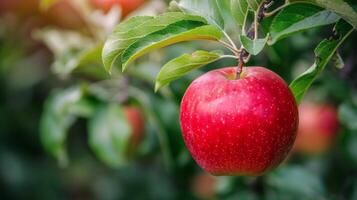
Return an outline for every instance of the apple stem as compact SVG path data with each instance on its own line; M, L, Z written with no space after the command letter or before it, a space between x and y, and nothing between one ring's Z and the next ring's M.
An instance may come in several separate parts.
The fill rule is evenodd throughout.
M239 59L239 62L237 68L236 76L236 80L240 79L241 74L243 69L244 64L243 60Z
M244 64L247 62L245 60L248 56L249 58L249 53L243 48L242 48L238 58L238 63L236 75L236 79L240 79L242 71L243 71Z

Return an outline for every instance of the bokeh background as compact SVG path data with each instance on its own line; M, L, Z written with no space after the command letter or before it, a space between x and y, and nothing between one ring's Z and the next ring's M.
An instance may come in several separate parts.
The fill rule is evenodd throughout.
M305 126L300 128L308 133L283 164L278 168L260 177L213 177L206 174L193 161L183 143L178 118L180 100L186 88L193 79L208 70L236 64L234 60L225 59L195 71L155 94L153 88L155 75L165 62L185 52L190 52L201 47L208 49L218 49L215 45L202 42L183 43L154 52L140 59L126 75L117 72L111 77L103 71L100 59L93 58L73 71L71 63L81 50L101 43L109 35L115 24L127 17L134 15L152 15L164 12L169 5L169 1L159 0L147 0L137 8L122 13L119 9L97 8L95 3L83 0L67 1L60 1L48 7L44 3L37 0L0 0L0 199L104 199L244 199L357 199L357 34L352 34L338 51L345 62L342 65L332 61L314 83L304 100L305 110L304 118ZM103 161L89 144L88 121L85 114L79 117L68 129L64 145L68 156L68 160L57 160L44 148L40 123L51 99L55 94L64 95L61 91L76 87L87 87L89 91L87 95L91 105L106 105L135 106L142 112L143 122L143 135L137 147L137 151L127 164L113 166ZM306 69L313 63L314 57L313 50L321 40L331 35L332 26L326 26L298 34L279 42L252 59L249 64L265 66L276 72L288 82ZM132 88L142 103L135 98L130 97ZM350 1L356 7L356 2Z

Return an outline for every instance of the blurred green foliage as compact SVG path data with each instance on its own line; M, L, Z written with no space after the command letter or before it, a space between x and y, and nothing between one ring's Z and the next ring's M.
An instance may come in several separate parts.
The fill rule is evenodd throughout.
M44 44L35 39L34 32L42 30L49 25L57 25L50 22L42 22L32 12L25 17L20 16L17 9L0 9L0 199L104 199L200 199L192 188L193 179L202 172L187 152L182 139L178 116L180 100L190 82L199 75L218 66L229 66L236 65L234 60L226 59L220 60L190 73L159 92L154 94L155 76L163 64L181 54L202 48L213 50L217 47L203 42L185 43L159 50L138 60L125 75L115 70L111 79L96 60L78 59L76 50L70 57L75 59L75 65L83 64L85 67L58 73L56 66L50 67L54 59L66 56L53 54ZM214 199L241 199L245 200L266 199L282 200L309 199L357 199L357 48L357 34L353 33L342 45L339 52L344 61L344 67L338 70L332 63L328 64L325 70L316 80L305 98L311 101L331 103L337 107L341 127L333 147L327 152L321 155L293 155L280 167L261 177L217 177ZM90 144L92 131L97 128L96 122L109 133L111 128L99 123L106 117L105 121L118 120L118 124L110 123L117 129L121 116L120 105L130 105L140 106L146 119L145 136L134 159L119 168L111 167L102 162L98 152ZM325 27L313 29L279 41L274 45L265 48L261 54L252 58L249 64L254 65L266 66L290 82L314 63L314 49L320 41L330 36L333 25ZM44 147L41 142L40 130L47 127L40 127L41 118L49 122L50 130L56 130L64 142L59 146L50 143ZM88 35L87 31L69 30L61 26L55 26L56 30L80 32L80 38L89 37L97 43L103 42L103 38L98 39ZM68 160L60 165L46 153L45 148L62 159L63 150L67 152ZM74 90L80 93L68 108L66 94ZM103 117L108 106L118 107L110 109L110 113ZM96 45L85 43L84 47L91 46L95 51ZM272 19L268 18L262 24L263 28ZM67 131L61 133L62 127Z

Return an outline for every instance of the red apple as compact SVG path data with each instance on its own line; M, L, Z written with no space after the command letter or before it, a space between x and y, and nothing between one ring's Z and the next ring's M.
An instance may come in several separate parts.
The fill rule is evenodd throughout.
M332 106L327 104L319 104L303 102L299 107L300 122L299 123L297 138L295 143L294 150L301 153L312 154L317 154L325 152L331 145L335 139L336 135L338 132L339 125L337 117L337 113L336 108Z
M193 179L191 187L193 194L201 199L212 199L214 198L216 194L216 190L218 182L217 178L214 177L210 175L203 173L199 173L201 174L196 175Z
M298 110L294 97L283 79L273 72L263 67L245 67L240 78L236 80L236 67L228 67L209 72L194 80L187 90L181 102L180 115L181 128L185 143L195 161L206 171L214 175L259 175L275 167L285 159L294 142L298 125Z
M53 5L45 12L40 12L40 0L0 0L0 15L4 12L10 12L21 18L21 21L30 22L39 26L52 25L60 26L64 28L75 29L83 28L86 25L78 10L74 8L68 0L58 1Z
M144 128L145 124L144 123L144 119L141 112L137 107L133 106L124 106L123 109L124 114L127 119L129 124L130 124L132 131L131 139L129 145L129 150L128 150L130 154L134 152L136 152L135 151L137 147L140 143L143 137L144 133Z
M103 10L106 11L110 10L114 5L118 5L121 7L122 11L122 16L125 16L139 7L146 1L144 0L92 0L92 3L95 7Z

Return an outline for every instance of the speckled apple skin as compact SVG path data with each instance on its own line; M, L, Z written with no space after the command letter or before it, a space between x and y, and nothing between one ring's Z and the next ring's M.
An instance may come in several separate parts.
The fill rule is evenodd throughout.
M184 141L194 160L206 171L214 175L259 175L275 167L285 159L295 141L298 123L298 109L294 98L285 81L272 71L262 67L245 67L241 79L231 80L226 77L233 77L236 72L236 67L227 67L206 73L192 82L182 99L180 111L180 122Z

